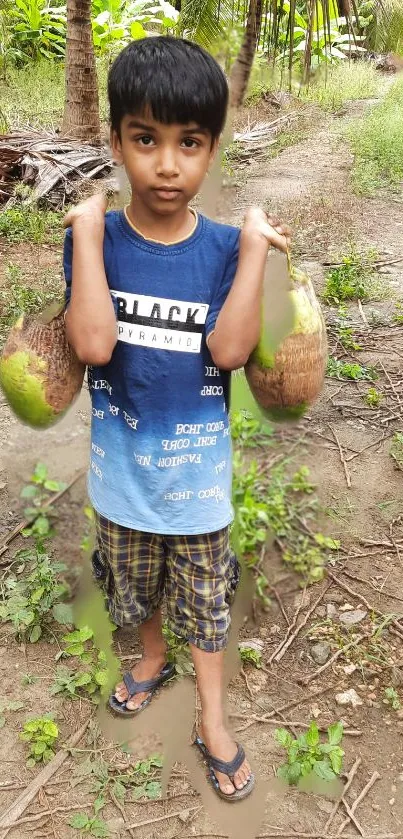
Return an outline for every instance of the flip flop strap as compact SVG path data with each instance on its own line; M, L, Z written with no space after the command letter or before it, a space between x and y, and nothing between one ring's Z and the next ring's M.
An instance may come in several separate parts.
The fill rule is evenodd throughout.
M226 762L218 759L209 754L208 759L209 764L214 770L226 775L231 778L232 778L245 760L245 753L243 747L237 744L237 753L232 761Z
M129 698L130 698L140 693L152 691L158 687L164 679L166 672L166 668L164 668L159 675L153 679L141 681L139 682L135 680L130 671L123 675L123 680L129 694Z

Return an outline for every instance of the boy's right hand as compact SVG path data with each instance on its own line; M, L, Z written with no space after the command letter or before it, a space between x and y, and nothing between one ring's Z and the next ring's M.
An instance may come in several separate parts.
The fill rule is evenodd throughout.
M107 197L102 193L97 193L70 209L64 219L63 224L65 228L72 226L73 228L78 222L80 227L84 225L87 232L89 228L95 233L104 234L105 219L105 215L107 208Z

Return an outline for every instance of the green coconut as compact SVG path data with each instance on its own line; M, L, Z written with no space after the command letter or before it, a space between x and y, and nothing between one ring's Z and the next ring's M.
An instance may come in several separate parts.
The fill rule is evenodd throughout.
M258 345L245 366L245 372L248 383L253 395L260 407L268 418L276 422L298 420L318 397L323 386L327 360L327 345L326 328L322 312L310 279L307 274L293 266L288 255L288 264L291 288L288 292L294 313L291 331L274 352L267 332L263 329Z
M12 410L21 421L35 428L45 428L50 426L63 416L81 390L85 369L68 343L65 331L63 307L55 303L39 318L22 315L11 330L0 360L0 385Z

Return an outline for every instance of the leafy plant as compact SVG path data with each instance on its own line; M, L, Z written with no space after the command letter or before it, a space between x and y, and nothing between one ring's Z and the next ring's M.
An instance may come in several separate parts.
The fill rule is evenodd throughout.
M12 46L17 52L17 57L22 61L37 60L40 56L54 59L63 57L65 52L66 26L66 7L52 8L48 0L14 0L15 4L9 13L8 19L12 37Z
M240 446L249 447L254 447L260 445L271 445L273 441L274 428L268 421L263 423L254 417L241 411L236 411L231 416L231 433L233 441Z
M40 542L53 535L53 531L50 519L54 517L56 513L45 503L50 499L50 494L58 492L66 487L65 483L49 479L46 465L38 463L30 480L29 484L25 486L21 492L21 498L31 501L31 506L24 509L24 514L30 524L22 531L22 536L33 536L36 540Z
M194 667L191 657L188 642L179 637L171 630L166 622L164 622L163 629L163 633L167 646L167 660L170 662L175 664L175 670L178 675L194 675Z
M283 561L287 564L291 565L295 571L301 574L305 583L310 584L317 582L323 579L327 560L327 554L323 551L337 551L340 547L340 541L324 536L322 533L313 534L316 544L312 544L308 537L300 535L296 545L289 549L285 549L283 553Z
M393 436L390 448L390 455L395 462L396 465L399 470L403 470L403 433L399 432L395 432Z
M393 316L393 320L395 324L399 325L403 325L403 303L399 302L395 304L395 311Z
M350 324L346 306L344 304L340 304L336 320L336 335L337 339L343 347L345 349L349 351L360 351L362 348L355 340L353 332L353 328Z
M105 821L98 816L99 809L92 817L85 813L82 812L74 813L68 822L69 826L81 831L83 833L89 834L92 836L99 838L109 836L109 829Z
M93 631L88 627L82 627L63 636L64 648L57 656L57 661L62 657L74 657L78 659L78 667L70 668L60 664L57 668L54 682L50 689L52 695L60 694L73 699L85 694L91 697L94 702L98 703L105 687L108 685L108 673L106 656L103 651L97 651L93 642Z
M376 251L370 250L365 254L360 254L352 244L349 251L340 258L340 264L329 271L327 275L323 294L323 298L327 303L338 304L348 300L364 300L374 299L380 295L382 287L374 267L377 256Z
M118 0L93 0L92 5L93 16L92 20L93 38L95 48L98 54L111 56L121 50L123 44L127 43L131 40L142 38L147 36L146 26L162 33L175 29L179 14L175 7L165 0L138 0L134 2Z
M258 650L254 648L243 645L239 648L241 662L251 664L258 669L260 669L262 665L262 653Z
M275 730L275 737L277 741L287 752L287 761L278 770L277 775L291 785L296 785L303 779L313 774L325 781L331 781L341 774L344 752L340 745L343 735L343 725L339 722L328 727L327 734L327 742L322 743L316 722L312 721L307 732L294 739L285 728Z
M69 591L66 583L59 580L57 575L66 570L66 565L54 562L38 545L35 549L19 551L15 557L22 562L15 572L10 572L4 583L2 602L0 604L0 619L5 622L10 621L18 638L28 640L32 643L37 642L48 626L52 617L59 622L65 622L65 615L63 609L65 605L61 602ZM22 578L21 573L28 565L28 574Z
M161 796L161 783L159 779L160 771L163 764L161 756L156 753L130 767L124 773L115 770L113 766L109 765L101 758L92 759L90 756L75 768L72 782L73 786L79 783L85 782L90 792L97 794L96 804L98 808L103 807L109 790L119 802L136 801L143 799L154 800Z
M383 394L379 392L376 388L370 387L364 397L365 403L370 407L374 408L379 407L383 399Z
M373 381L377 379L378 375L375 369L371 366L365 367L355 362L344 362L334 357L330 356L327 363L326 375L330 377L341 379L349 379L354 381L365 380Z
M19 737L25 742L30 743L30 750L28 759L26 763L27 767L32 768L39 762L49 762L54 756L53 746L58 738L59 732L57 724L48 716L34 718L28 721L24 724L22 732Z
M401 702L398 693L394 687L386 687L384 693L384 702L389 705L394 710L401 710Z
M19 242L26 241L38 244L46 243L59 244L62 240L62 214L51 210L42 210L30 204L17 204L3 210L0 214L0 236L4 236L8 242Z

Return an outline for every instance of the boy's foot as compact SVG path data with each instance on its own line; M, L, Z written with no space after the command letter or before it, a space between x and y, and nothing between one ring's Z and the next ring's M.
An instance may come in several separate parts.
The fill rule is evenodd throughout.
M200 724L200 736L211 755L220 760L225 762L229 762L233 760L237 753L237 745L224 727L219 727L211 728L205 724ZM214 770L221 792L225 795L231 796L237 790L242 790L248 783L252 777L252 773L251 768L246 758L235 773L233 779L233 784L228 776L218 771Z
M131 673L136 682L147 681L158 677L162 669L166 663L166 658L165 656L156 658L143 658L132 668ZM126 707L128 711L136 710L149 697L150 692L136 693L127 703ZM114 695L119 702L125 702L129 695L126 685L121 681L116 687Z

